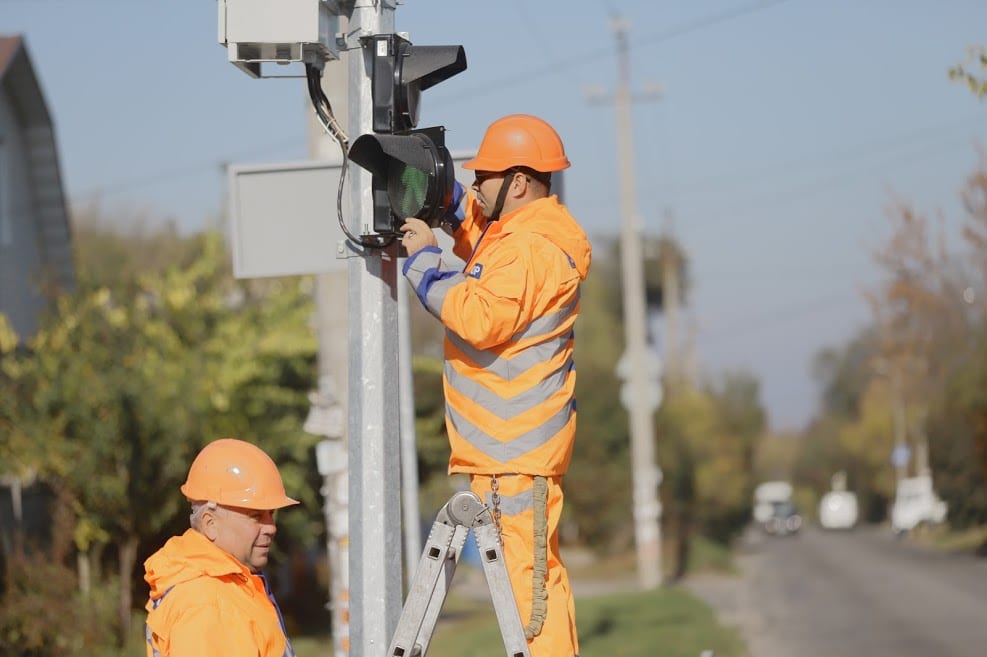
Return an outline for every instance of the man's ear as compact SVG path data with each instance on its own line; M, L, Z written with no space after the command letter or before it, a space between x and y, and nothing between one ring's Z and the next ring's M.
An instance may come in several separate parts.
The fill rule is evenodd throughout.
M200 532L204 535L211 541L215 541L218 536L219 527L218 526L218 517L215 509L205 509L202 514L200 524Z
M513 176L512 185L512 195L517 198L521 198L525 196L529 193L530 182L528 176L519 172L520 175L516 174Z

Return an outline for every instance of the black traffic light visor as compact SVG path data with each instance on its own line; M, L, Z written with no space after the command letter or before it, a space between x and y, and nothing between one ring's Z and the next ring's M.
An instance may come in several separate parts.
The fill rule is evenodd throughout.
M375 187L385 187L391 213L399 222L408 217L417 217L434 226L440 222L451 200L454 183L454 173L451 158L447 150L423 132L414 132L409 134L399 135L369 134L360 136L350 148L349 157L354 163L369 171L374 177Z

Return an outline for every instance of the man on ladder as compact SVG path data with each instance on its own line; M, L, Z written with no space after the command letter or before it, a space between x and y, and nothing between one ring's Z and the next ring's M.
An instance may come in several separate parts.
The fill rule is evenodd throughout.
M548 123L532 115L516 114L501 118L489 125L476 157L462 165L476 174L462 209L443 226L455 238L454 252L467 263L462 272L447 266L431 229L421 220L410 218L401 228L408 257L403 271L423 305L444 324L446 425L451 445L450 473L469 473L472 492L485 502L500 536L504 559L532 657L571 657L578 655L573 596L558 546L558 526L563 504L561 482L571 458L576 422L573 326L580 310L579 288L591 265L591 246L583 230L551 190L551 173L570 167L560 137Z

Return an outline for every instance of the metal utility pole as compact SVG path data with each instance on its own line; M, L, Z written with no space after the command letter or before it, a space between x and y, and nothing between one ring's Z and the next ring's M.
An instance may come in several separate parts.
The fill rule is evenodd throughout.
M418 500L419 478L417 464L416 435L414 407L410 312L408 302L408 286L403 280L397 283L397 299L400 324L399 338L400 388L400 410L401 468L405 579L409 584L413 580L423 545L421 537L420 514Z
M349 483L350 517L351 657L377 657L386 651L400 614L402 597L400 510L399 390L398 311L396 299L398 263L396 243L384 249L366 250L362 257L352 258L349 264L349 449L350 471ZM373 98L371 77L373 53L361 47L360 37L394 32L395 0L357 0L349 19L348 42L349 51L349 135L372 133ZM373 203L370 173L354 165L348 169L354 233L366 235L373 224Z
M656 409L649 390L656 384L649 375L648 361L649 353L646 342L646 320L642 240L635 199L634 163L630 103L629 70L626 22L616 17L612 22L618 44L618 85L615 96L622 221L620 243L625 339L626 348L624 359L628 369L626 405L629 415L633 485L633 502L639 585L646 590L660 586L662 575L661 530L660 526L661 506L658 491L662 474L656 463L653 415Z
M317 447L319 470L322 478L329 572L329 607L331 614L334 657L347 657L350 647L349 624L349 538L348 474L345 410L348 405L348 352L347 271L316 274L314 293L318 350L318 389L315 402L324 420L312 431L326 437ZM347 53L342 53L339 61L326 62L322 81L327 96L335 101L336 118L340 125L347 125ZM339 144L325 133L323 127L309 111L309 155L314 159L330 160L337 155ZM333 212L326 220L333 221L335 217Z

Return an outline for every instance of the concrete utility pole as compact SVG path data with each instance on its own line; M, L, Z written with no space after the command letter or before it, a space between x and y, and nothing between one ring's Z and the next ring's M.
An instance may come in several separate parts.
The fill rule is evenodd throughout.
M349 486L350 514L351 657L377 657L386 651L400 614L402 600L400 498L399 377L398 313L396 293L398 257L396 243L384 250L368 250L360 257L352 258L349 267L349 446L350 468ZM376 53L362 49L359 37L394 32L395 0L358 0L353 8L347 32L349 56L349 136L372 133L372 58ZM373 223L373 203L370 172L351 165L348 170L354 233L365 234Z
M633 484L633 500L639 585L646 590L660 586L662 575L661 531L660 525L661 507L658 491L662 475L656 463L653 415L656 410L650 391L657 383L649 375L649 351L646 341L646 319L642 241L636 208L629 79L629 70L626 22L616 17L612 22L618 45L618 87L615 94L622 222L620 244L625 338L626 350L623 357L628 369L626 406L629 414Z
M665 316L665 342L664 357L667 376L672 385L677 384L683 376L682 365L679 356L678 332L679 324L679 276L680 264L676 245L670 229L666 231L668 248L662 263L662 292L663 308Z

